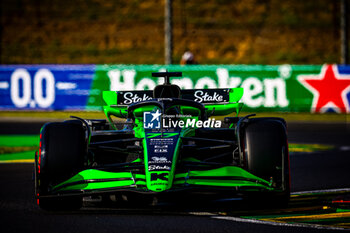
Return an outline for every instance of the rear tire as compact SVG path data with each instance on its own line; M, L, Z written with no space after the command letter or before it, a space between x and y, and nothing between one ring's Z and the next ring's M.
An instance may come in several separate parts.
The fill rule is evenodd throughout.
M40 197L42 196L54 194L51 189L56 185L68 179L76 174L84 168L84 161L87 154L87 143L85 130L82 124L71 122L55 123L49 123L43 126L41 133L41 145L36 163L36 194L40 208L47 210L69 210L82 208L82 197L78 196L70 197Z
M283 119L275 118L255 118L249 120L248 124L245 128L244 139L244 167L251 173L267 181L273 180L274 186L278 191L272 193L274 194L268 196L270 206L271 205L281 207L288 205L290 194L290 183L289 160L288 146L285 122Z

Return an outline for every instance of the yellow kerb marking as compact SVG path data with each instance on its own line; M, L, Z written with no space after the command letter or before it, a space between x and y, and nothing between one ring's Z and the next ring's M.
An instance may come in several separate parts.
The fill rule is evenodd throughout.
M0 163L34 163L34 159L20 159L16 160L6 160L0 161Z
M268 221L276 221L281 222L279 221L288 222L298 221L307 220L313 220L324 219L339 218L343 218L350 217L350 212L346 212L342 213L335 213L325 214L313 215L297 216L283 217L271 218L261 219L259 220Z

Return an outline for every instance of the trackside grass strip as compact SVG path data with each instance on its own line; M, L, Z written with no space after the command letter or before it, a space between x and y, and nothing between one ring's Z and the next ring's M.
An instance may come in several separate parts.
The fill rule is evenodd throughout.
M34 162L34 158L35 152L38 148L39 142L39 135L0 135L0 162Z

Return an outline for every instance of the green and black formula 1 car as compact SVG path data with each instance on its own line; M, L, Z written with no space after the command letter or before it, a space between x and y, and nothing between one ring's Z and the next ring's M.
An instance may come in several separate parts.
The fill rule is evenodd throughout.
M140 201L144 196L153 197L187 198L195 196L206 196L210 198L229 198L239 195L265 197L276 204L283 205L289 202L290 190L290 177L288 145L286 131L286 122L280 118L252 118L253 114L243 117L237 116L243 104L238 102L243 94L243 88L180 90L179 86L170 84L170 77L182 77L182 72L152 72L153 77L164 77L164 84L156 86L153 91L103 91L103 98L107 105L104 110L108 120L85 120L77 117L64 122L48 123L43 126L40 133L40 148L35 157L35 186L37 202L41 208L49 210L62 209L76 209L81 207L84 196L107 196L122 197L124 201ZM125 122L118 128L112 117L125 118ZM226 117L223 122L215 120L214 116L225 116L231 114L236 116Z

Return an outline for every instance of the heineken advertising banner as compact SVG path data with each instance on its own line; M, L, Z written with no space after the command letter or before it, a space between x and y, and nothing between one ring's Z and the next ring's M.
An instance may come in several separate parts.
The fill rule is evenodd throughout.
M201 89L220 88L243 87L245 92L241 101L245 104L242 111L266 111L311 112L319 113L326 112L337 112L341 113L350 112L350 66L328 65L281 65L277 66L253 65L199 65L185 66L175 65L171 66L153 65L1 65L0 70L0 110L100 110L104 103L102 99L102 91L107 90L119 91L132 90L151 90L158 84L164 83L162 78L151 78L151 72L166 71L183 71L183 77L172 78L171 82L178 85L183 89Z

